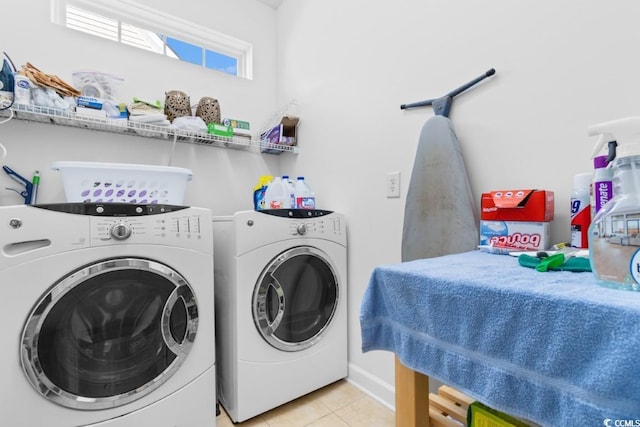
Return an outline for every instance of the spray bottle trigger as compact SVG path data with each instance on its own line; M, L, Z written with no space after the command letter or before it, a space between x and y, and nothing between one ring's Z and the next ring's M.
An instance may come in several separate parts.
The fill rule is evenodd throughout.
M598 140L595 144L592 151L591 155L591 159L598 155L604 146L605 140L606 139L604 135L600 133L600 136ZM591 131L590 130L587 134L592 135Z
M616 153L617 141L613 140L615 141L609 141L608 143L608 147L607 164L608 164L616 158Z

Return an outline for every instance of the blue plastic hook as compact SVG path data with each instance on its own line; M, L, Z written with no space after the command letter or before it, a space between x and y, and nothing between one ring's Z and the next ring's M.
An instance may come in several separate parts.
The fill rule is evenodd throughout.
M7 191L8 190L14 191L24 198L24 204L31 204L32 200L33 188L33 184L28 180L7 166L3 166L3 170L13 179L24 186L24 190L20 191L16 189L6 187Z

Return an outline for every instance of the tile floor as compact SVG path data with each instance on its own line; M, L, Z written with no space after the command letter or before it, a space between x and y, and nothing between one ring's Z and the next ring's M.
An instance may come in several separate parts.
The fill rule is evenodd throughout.
M371 427L393 427L395 422L395 416L394 412L345 380L341 380L305 396L241 423L233 424L221 405L221 413L216 420L216 427Z

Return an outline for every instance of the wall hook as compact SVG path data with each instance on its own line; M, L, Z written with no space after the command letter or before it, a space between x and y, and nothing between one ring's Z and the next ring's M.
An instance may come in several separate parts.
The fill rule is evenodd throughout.
M440 115L448 117L449 115L452 103L453 97L465 91L482 80L495 74L495 69L491 68L482 75L452 91L440 98L427 100L419 102L407 104L402 104L399 108L405 109L424 106L433 105L435 115Z

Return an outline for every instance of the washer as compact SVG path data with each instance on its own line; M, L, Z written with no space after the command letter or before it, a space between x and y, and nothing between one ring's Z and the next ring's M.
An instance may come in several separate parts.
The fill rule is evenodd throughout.
M343 215L329 211L315 210L267 210L238 212L231 216L214 217L214 273L216 284L216 338L218 377L218 399L234 422L241 422L345 377L347 373L347 237Z
M208 209L162 205L98 204L87 203L0 207L0 280L3 292L3 307L0 311L1 335L4 348L0 370L0 415L3 425L18 427L46 426L51 427L90 426L113 427L150 426L193 427L214 426L216 413L212 215Z

